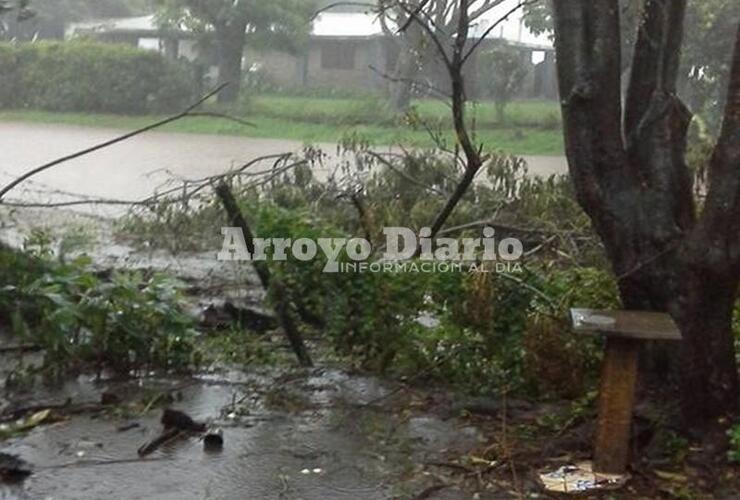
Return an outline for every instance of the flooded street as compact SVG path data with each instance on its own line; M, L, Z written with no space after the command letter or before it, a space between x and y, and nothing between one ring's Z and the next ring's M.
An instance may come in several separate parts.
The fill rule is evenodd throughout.
M261 156L298 151L303 147L301 143L286 140L156 132L149 132L105 149L60 165L38 175L11 192L8 199L40 202L70 198L59 195L59 191L79 195L122 200L140 200L152 194L165 182L172 179L194 179L220 174ZM0 122L0 183L5 184L30 169L60 157L111 139L126 131L73 126L7 122ZM529 164L531 174L543 176L566 172L565 159L560 157L525 157ZM326 153L333 154L337 146L330 144L319 144ZM328 167L314 172L319 179L325 178L329 171ZM107 207L104 213L119 213L124 209Z
M302 145L293 141L262 139L249 139L233 137L150 132L55 167L31 179L9 195L9 199L28 201L43 201L67 199L54 191L108 199L139 200L151 195L165 182L172 179L200 178L219 174L259 157L274 154L297 151ZM127 131L72 126L16 123L0 123L0 174L3 185L32 168L58 158L112 139ZM120 207L113 212L121 212Z

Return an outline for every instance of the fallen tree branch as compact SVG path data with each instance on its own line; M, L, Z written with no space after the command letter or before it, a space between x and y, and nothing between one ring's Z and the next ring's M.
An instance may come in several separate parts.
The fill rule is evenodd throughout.
M313 364L302 337L291 317L289 303L282 282L273 279L265 261L251 260L253 266L263 287L267 292L271 287L275 294L276 308L276 314L283 330L301 366L312 366ZM222 181L216 186L215 190L227 214L230 224L241 229L244 236L246 245L250 255L254 255L254 235L249 225L243 215L228 185Z
M141 446L137 451L138 455L141 457L147 456L157 450L158 448L167 443L175 440L186 435L187 433L177 428L172 428L162 432L159 436Z

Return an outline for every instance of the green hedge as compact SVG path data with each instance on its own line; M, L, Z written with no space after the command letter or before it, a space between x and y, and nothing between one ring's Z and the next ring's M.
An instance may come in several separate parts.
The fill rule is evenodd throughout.
M46 42L26 44L0 44L0 106L8 108L29 108L56 111L97 112L135 114L164 112L182 108L194 99L196 88L194 74L186 64L168 60L158 53L121 45L74 41L70 42Z

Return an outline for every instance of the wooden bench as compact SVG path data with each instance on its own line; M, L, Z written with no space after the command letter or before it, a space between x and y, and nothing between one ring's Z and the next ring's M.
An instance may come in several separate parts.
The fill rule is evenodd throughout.
M634 405L634 397L638 371L638 360L641 344L646 340L681 340L680 332L670 316L663 313L636 311L616 311L581 309L571 309L571 319L574 332L606 336L606 344L602 367L599 393L598 416L594 449L594 472L621 474L625 472L628 462L631 424Z

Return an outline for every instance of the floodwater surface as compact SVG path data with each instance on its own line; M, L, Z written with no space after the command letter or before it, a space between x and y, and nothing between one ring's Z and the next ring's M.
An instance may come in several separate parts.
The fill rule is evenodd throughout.
M304 146L296 141L179 133L149 132L83 157L77 158L40 174L22 185L8 199L28 201L68 200L60 192L110 199L127 200L139 200L150 196L164 183L173 179L196 179L220 174L262 156L299 151ZM126 131L76 126L9 122L0 122L0 185L6 184L32 168L119 136ZM567 169L564 157L524 157L532 174L545 176L565 173ZM328 166L314 171L318 179L323 180L334 170ZM320 144L317 146L330 156L336 154L336 144ZM120 213L121 209L106 211Z
M226 377L214 375L189 380L152 380L116 384L85 381L69 382L59 389L36 392L34 397L91 399L104 389L136 398L138 394L182 386L172 406L223 430L225 444L222 452L205 452L201 441L194 436L164 446L146 458L137 457L137 448L160 433L159 408L138 416L116 416L115 412L98 415L80 415L49 425L39 426L24 437L6 442L1 451L16 454L34 465L35 473L21 486L4 486L0 499L93 500L104 499L133 500L217 499L228 500L280 498L309 500L402 498L414 463L436 458L453 449L462 452L481 443L480 433L474 428L433 416L403 417L375 406L375 402L395 395L382 380L326 369L317 369L291 376L234 372ZM120 431L132 423L138 426Z

